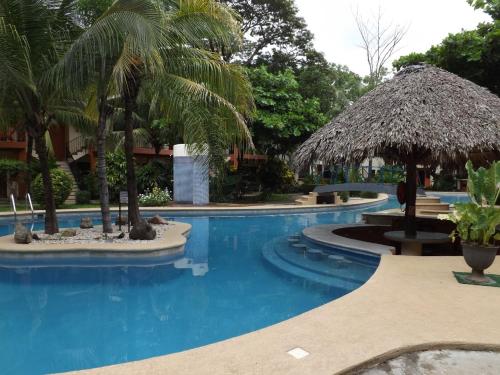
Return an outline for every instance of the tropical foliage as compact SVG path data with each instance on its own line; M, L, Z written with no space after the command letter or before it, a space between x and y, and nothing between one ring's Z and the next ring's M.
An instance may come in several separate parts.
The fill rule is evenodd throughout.
M66 200L69 196L71 192L73 185L73 181L69 175L64 171L60 169L52 169L50 173L54 195L56 207L60 207ZM44 206L46 193L41 174L40 174L35 177L32 186L33 198L35 202L41 206Z
M172 200L168 189L162 189L158 186L154 186L151 191L147 191L143 194L139 194L139 202L141 206L161 206L165 205Z
M457 203L454 214L441 216L452 221L457 225L456 231L452 233L453 238L459 236L463 241L476 243L482 246L486 246L490 245L493 239L500 240L500 233L497 233L497 226L500 225L500 209L495 207L495 203L500 195L500 161L495 162L488 168L481 167L474 171L471 161L466 164L468 175L468 191L471 203Z
M487 88L500 96L500 76L497 71L500 64L500 6L498 0L467 0L472 5L477 9L482 9L492 17L492 21L479 24L475 30L465 30L455 34L450 34L439 44L422 53L411 53L393 62L393 66L398 70L405 66L418 62L426 62L440 67Z

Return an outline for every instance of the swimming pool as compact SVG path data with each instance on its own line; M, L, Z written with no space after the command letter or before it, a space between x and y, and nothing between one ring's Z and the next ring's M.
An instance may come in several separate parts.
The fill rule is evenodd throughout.
M96 267L0 268L0 358L3 374L32 374L82 369L141 359L185 350L253 331L292 317L344 295L353 287L327 285L287 274L270 265L262 255L262 248L314 224L354 222L360 220L362 212L398 206L393 199L384 204L369 208L347 209L321 213L274 215L194 217L174 217L178 220L194 225L187 244L185 256L170 264L151 267ZM367 266L359 269L360 285L374 272L376 264L368 262ZM80 215L60 216L61 227L78 225ZM13 229L4 219L0 224L0 233L5 234Z

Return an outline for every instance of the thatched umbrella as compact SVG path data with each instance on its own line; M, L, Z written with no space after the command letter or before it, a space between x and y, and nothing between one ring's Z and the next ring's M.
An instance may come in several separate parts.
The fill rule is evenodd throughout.
M355 163L370 157L380 156L394 160L398 160L406 164L406 235L411 236L416 234L415 208L417 177L417 164L439 163L444 164L462 162L471 154L491 151L495 153L500 150L500 98L490 92L486 89L446 71L430 65L421 64L410 66L399 72L390 80L383 83L362 97L329 123L311 136L295 153L294 161L298 168L304 168L314 160L321 160L325 163L334 163L338 162Z

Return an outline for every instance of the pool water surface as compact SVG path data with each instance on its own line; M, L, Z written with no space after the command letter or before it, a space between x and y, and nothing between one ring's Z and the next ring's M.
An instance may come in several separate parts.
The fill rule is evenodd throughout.
M0 360L3 374L34 374L91 368L177 352L222 340L259 329L292 317L340 297L351 290L342 285L328 286L285 274L265 261L261 253L265 245L279 238L298 233L307 226L330 223L349 223L359 221L363 212L396 207L396 201L392 200L371 208L344 209L330 212L301 214L210 217L176 217L174 219L192 224L192 232L186 246L186 255L169 264L145 267L62 267L30 268L21 266L0 269ZM351 271L361 278L360 286L376 270L376 264L361 265ZM59 219L61 227L78 226L80 216L63 216ZM0 234L12 232L12 223L1 221Z

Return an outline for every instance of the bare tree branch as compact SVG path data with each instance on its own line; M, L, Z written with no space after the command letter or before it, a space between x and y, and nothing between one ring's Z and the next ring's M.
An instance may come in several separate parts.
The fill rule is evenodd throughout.
M369 69L370 84L375 86L381 82L385 74L386 70L385 66L388 61L397 51L399 45L408 31L408 27L396 24L394 25L392 21L388 24L384 24L383 13L380 6L377 13L368 19L364 18L357 9L354 16L361 39L361 43L360 47L365 51L367 61Z

